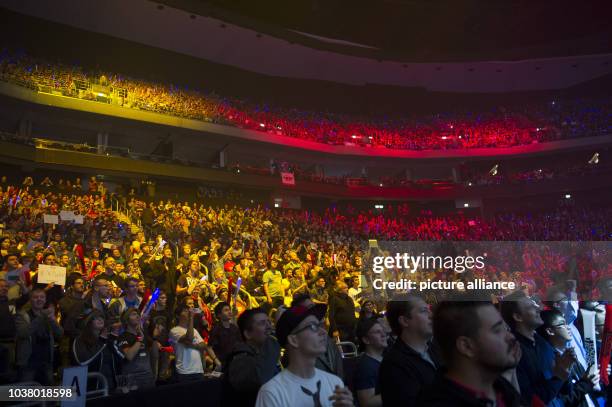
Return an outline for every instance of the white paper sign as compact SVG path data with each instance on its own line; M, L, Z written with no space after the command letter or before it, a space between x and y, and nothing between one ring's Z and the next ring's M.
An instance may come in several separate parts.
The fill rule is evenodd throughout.
M53 266L41 264L38 269L38 283L48 284L53 283L57 285L65 286L66 280L66 268L58 266Z
M113 248L113 244L111 243L102 243L102 247L105 249L111 249Z
M44 217L44 223L47 224L58 224L59 222L58 216L56 215L49 215L45 214Z
M62 387L72 389L72 396L77 396L69 401L62 401L61 406L64 407L83 407L86 405L87 385L87 377L88 369L86 365L84 366L75 366L67 367L63 369Z
M74 220L75 224L83 224L84 222L84 216L82 215L74 215Z
M62 221L70 221L74 220L75 216L75 215L73 211L68 211L64 210L60 212L60 217Z

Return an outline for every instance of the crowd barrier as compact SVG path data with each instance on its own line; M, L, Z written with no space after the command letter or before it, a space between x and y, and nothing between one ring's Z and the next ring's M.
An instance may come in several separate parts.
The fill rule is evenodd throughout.
M172 406L197 405L203 407L221 407L221 379L206 379L204 380L196 380L191 382L170 384L156 387L146 390L138 390L130 392L126 394L114 394L107 397L98 398L87 401L87 406L96 407L114 407L155 406Z

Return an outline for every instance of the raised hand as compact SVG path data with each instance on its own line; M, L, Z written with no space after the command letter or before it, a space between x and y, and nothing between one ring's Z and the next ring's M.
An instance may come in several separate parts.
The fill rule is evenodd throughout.
M334 393L329 399L334 407L353 407L354 405L352 393L345 387L341 387L337 385L335 388Z

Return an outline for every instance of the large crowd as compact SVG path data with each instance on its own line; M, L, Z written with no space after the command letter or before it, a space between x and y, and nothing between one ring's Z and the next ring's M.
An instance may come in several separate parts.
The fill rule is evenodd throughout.
M567 399L596 402L605 395L598 383L599 374L588 362L571 295L612 300L605 283L612 274L611 265L599 260L596 248L572 266L573 274L564 274L561 253L538 254L527 247L506 257L521 262L521 274L501 262L484 275L444 276L436 269L418 274L423 278L515 280L522 291L495 293L496 302L449 302L435 295L421 298L410 292L398 300L395 292L373 290L371 271L366 266L373 249L367 246L368 239L428 241L534 240L539 241L611 241L612 210L566 205L540 213L506 213L489 220L458 214L439 217L425 211L414 215L407 204L389 205L383 210L364 211L353 208L331 208L322 212L208 204L204 193L199 202L144 201L132 194L122 197L131 216L128 224L109 208L112 196L100 180L35 180L29 176L20 184L0 178L0 222L3 226L0 251L0 379L5 383L33 380L46 386L57 383L61 366L82 365L105 376L112 392L142 391L159 384L203 379L205 372L223 371L222 399L235 405L281 406L292 405L364 405L408 406L475 405L472 399L498 399L497 405L573 405ZM65 281L38 281L42 265L65 267ZM357 365L345 373L342 354L351 343L361 347ZM62 220L66 211L83 216L82 220ZM580 303L602 316L602 306ZM436 380L437 394L426 390ZM467 401L455 405L458 392ZM436 304L433 320L428 302ZM399 270L387 269L384 274L395 275ZM55 221L43 215L60 215ZM576 282L568 287L564 278ZM463 389L476 388L483 394Z
M596 162L592 161L579 164L565 162L564 160L560 160L556 165L541 165L537 168L525 170L506 169L497 164L486 170L463 169L461 176L467 186L478 185L524 184L550 180L560 180L579 177L584 178L591 176L598 176L609 173L611 167L600 163L598 158Z
M369 118L336 113L327 113L258 105L242 100L227 98L177 86L131 78L115 73L87 71L81 67L49 62L20 53L10 53L5 49L0 55L0 80L13 83L43 92L105 103L112 102L123 107L236 126L247 129L334 145L378 147L397 149L420 150L515 146L575 137L584 137L610 134L611 99L572 99L551 101L545 104L527 103L519 107L493 107L488 111L466 111L446 112L428 116Z

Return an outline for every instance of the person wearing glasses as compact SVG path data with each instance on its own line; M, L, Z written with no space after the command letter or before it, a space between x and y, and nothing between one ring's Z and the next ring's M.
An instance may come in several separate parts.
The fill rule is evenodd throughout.
M569 342L576 356L576 360L581 366L583 371L589 367L587 363L587 354L580 331L576 325L578 314L578 301L570 299L575 296L575 290L564 290L564 288L559 286L552 286L547 293L547 300L545 303L549 308L557 310L562 314L569 330L570 336Z
M315 368L316 358L326 351L328 339L324 320L327 309L325 305L319 304L311 307L299 306L291 307L282 313L276 325L276 335L280 344L288 354L288 366L261 387L257 396L256 407L282 407L286 406L299 407L321 407L325 406L342 407L354 406L352 394L339 377Z
M522 355L516 370L518 382L521 392L521 402L525 405L530 405L539 402L547 405L556 398L561 388L568 379L572 366L575 361L575 353L570 349L566 350L561 354L555 356L553 366L542 366L545 341L535 330L544 324L540 314L540 308L536 302L522 291L517 291L505 297L501 303L500 309L502 316L520 344Z
M555 406L574 407L592 406L597 397L591 397L591 394L595 393L594 388L599 382L599 371L596 366L590 367L585 370L580 363L573 363L568 379L551 405ZM554 360L555 355L562 355L568 348L572 339L572 334L566 320L561 312L556 309L541 311L541 317L544 324L537 329L538 334L542 336L549 345L543 353L545 358L544 365L551 366Z
M120 317L123 312L129 308L134 308L138 309L142 300L142 298L138 294L139 279L133 277L129 277L124 283L125 295L113 300L110 305L109 310L109 317Z

